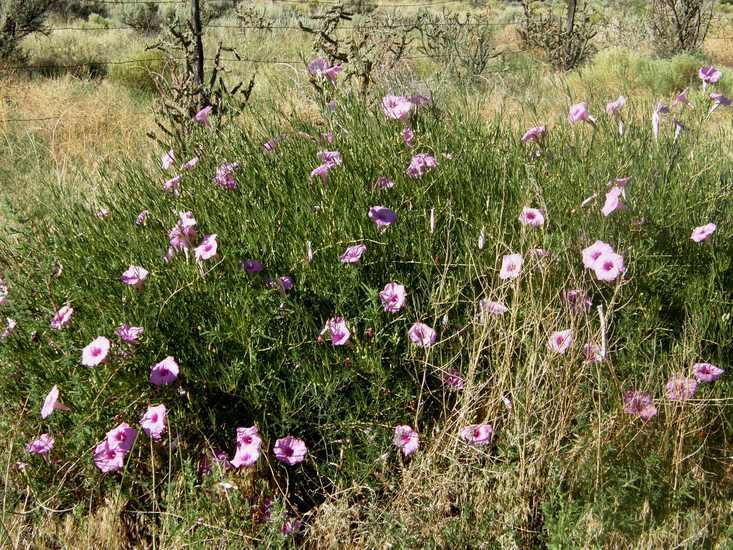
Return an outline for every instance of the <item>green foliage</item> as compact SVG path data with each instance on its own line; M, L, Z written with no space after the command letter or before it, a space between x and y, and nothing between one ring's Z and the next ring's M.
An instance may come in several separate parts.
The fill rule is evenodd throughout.
M23 56L17 47L25 37L43 30L43 25L55 0L5 0L0 5L0 60L6 60Z
M164 75L166 70L164 57L161 52L154 50L141 50L131 54L126 58L133 62L129 63L112 65L109 68L108 79L112 82L126 87L132 91L152 94L157 91L156 80L160 75Z
M159 5L154 2L136 2L122 5L118 13L118 17L121 22L145 34L152 35L160 32L163 24L163 15L159 9Z

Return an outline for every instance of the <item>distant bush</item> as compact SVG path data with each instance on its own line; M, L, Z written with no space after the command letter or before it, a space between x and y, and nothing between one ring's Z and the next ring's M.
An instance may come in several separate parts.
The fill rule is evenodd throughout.
M22 58L23 54L19 49L20 42L26 37L43 30L43 24L50 12L55 0L8 0L0 3L0 60L5 60L13 58Z
M652 32L653 45L657 53L663 56L670 56L680 52L689 52L699 50L702 46L708 31L713 15L716 0L652 0L649 10L649 22Z
M114 64L109 67L108 78L110 81L121 85L133 91L148 93L153 93L157 91L156 82L157 75L163 75L165 70L165 59L161 52L154 50L141 50L130 55L126 58L134 62L122 64Z
M75 18L86 18L94 14L105 16L109 15L109 4L96 0L56 0L53 4L51 8L53 12L70 19Z
M119 11L118 18L125 24L145 34L156 34L161 31L163 23L163 17L156 2L147 2L145 3L139 2L137 3L123 4Z

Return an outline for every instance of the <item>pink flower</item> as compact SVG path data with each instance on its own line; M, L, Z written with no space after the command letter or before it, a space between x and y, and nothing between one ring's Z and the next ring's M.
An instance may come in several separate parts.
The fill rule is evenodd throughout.
M316 177L320 177L324 186L328 183L328 174L332 166L327 164L323 164L318 166L311 171L310 176L311 178Z
M236 442L238 446L249 446L256 447L258 450L261 446L262 440L259 435L257 425L246 428L242 427L237 428L236 433Z
M546 130L545 126L539 126L528 129L522 137L521 141L524 145L532 141L540 144L544 137Z
M323 58L316 58L309 62L307 68L309 73L315 76L319 76L330 66L327 60Z
M230 163L226 162L218 167L217 172L213 179L215 184L224 189L233 190L237 188L237 184L235 172L239 167L239 163Z
M294 285L293 280L291 277L286 275L287 276L282 276L278 278L278 283L281 288L286 292L292 289Z
M110 346L110 342L106 337L100 336L96 338L82 350L82 356L81 361L82 365L89 367L95 367L104 362L109 351Z
M608 186L615 186L624 189L625 189L626 184L633 178L630 176L626 177L617 178L613 180L608 182Z
M382 108L384 113L387 118L395 120L406 120L409 116L413 107L413 105L411 101L405 97L400 96L386 95L382 101Z
M412 427L405 425L400 425L395 427L394 432L393 442L396 447L401 450L401 451L405 457L412 455L419 447L419 435Z
M151 367L151 369L149 381L154 385L167 385L173 382L177 379L179 372L179 366L176 362L173 356L169 356Z
M708 223L708 224L701 226L695 228L692 233L691 239L695 242L702 242L708 239L715 231L717 227L715 223Z
M52 319L50 325L52 329L59 330L66 327L70 322L74 311L72 307L67 304L62 307L57 311Z
M463 390L465 386L465 381L458 371L452 368L443 373L441 380L444 386L446 386L449 390L458 391Z
M657 410L653 403L653 399L649 393L631 390L624 392L623 400L625 412L639 417L646 422L657 414Z
M392 224L396 219L396 213L390 209L382 206L374 206L369 209L368 216L377 226L379 228L385 228Z
M585 363L593 364L601 362L605 359L605 352L596 344L589 343L584 345L583 350Z
M519 277L521 273L523 262L522 254L514 253L516 254L505 255L502 259L502 266L500 271L499 278L503 280L510 280Z
M460 437L467 443L479 446L489 445L491 443L493 434L493 427L489 424L478 424L474 425L470 425L465 427L460 430Z
M303 523L299 520L290 518L286 519L281 528L281 533L284 535L289 535L301 529Z
M713 102L713 104L709 110L709 114L713 112L720 106L730 107L733 103L733 101L725 96L721 93L710 93L710 98Z
M401 134L404 142L407 147L411 147L413 143L414 139L414 132L409 126L404 128Z
M584 266L589 269L593 269L596 262L601 255L605 253L613 253L614 251L610 245L602 241L598 240L582 251L583 263Z
M273 451L277 459L283 463L291 466L302 462L303 461L308 450L304 442L300 439L291 436L287 436L276 440Z
M59 395L59 390L55 384L45 398L41 411L41 418L44 419L48 418L54 410L60 410L67 411L70 409L58 401Z
M623 188L617 186L613 186L606 195L606 199L603 207L601 210L602 214L607 217L613 212L624 207L619 198L625 194Z
M508 310L507 306L500 302L485 300L487 299L482 299L479 304L482 312L488 314L495 316L500 316L506 313Z
M199 157L193 157L188 161L181 166L181 169L185 171L190 171L194 169L197 165L199 161Z
M363 254L367 249L366 245L360 244L348 247L345 252L341 255L340 259L341 263L354 264L359 263L360 259Z
M559 354L564 354L573 342L573 333L572 329L566 329L568 330L555 331L551 334L548 340L548 349L553 352Z
M385 312L396 313L403 307L406 299L406 290L404 285L395 282L391 282L386 284L383 290L379 293L379 297Z
M17 323L14 319L10 318L6 318L6 326L4 330L0 334L0 341L3 341L10 337L14 333Z
M261 453L259 447L241 445L237 445L234 456L230 462L235 468L250 467L255 465L259 458Z
M376 188L381 190L386 189L393 188L395 184L393 181L383 176L379 176L374 184Z
M589 311L592 306L592 301L585 290L581 289L569 289L563 291L563 299L571 310L577 313L583 313Z
M652 131L655 142L658 139L661 117L663 115L669 114L670 110L664 103L658 102L655 107L652 117Z
M342 64L336 64L326 69L323 73L326 78L333 84L335 84L338 75L342 69Z
M346 344L350 337L350 331L349 331L345 321L342 317L337 316L328 320L321 334L327 333L330 337L333 346L341 346Z
M166 181L163 185L163 190L168 192L172 192L176 196L178 196L180 189L180 183L182 179L182 176L178 175Z
M321 161L325 165L331 167L342 166L342 158L340 152L336 151L319 151L317 154L317 159Z
M122 324L116 328L115 334L123 341L127 343L133 343L137 341L144 332L144 328L140 327L130 326L126 324Z
M141 226L145 225L149 212L148 210L144 210L140 212L136 218L135 223L136 225Z
M125 453L130 451L133 445L137 435L137 431L124 422L106 433L106 440L109 448L112 449L119 450Z
M262 441L258 433L256 425L248 428L237 428L236 447L235 455L231 462L232 465L238 468L243 467L249 467L254 465L259 458Z
M519 220L522 225L526 225L532 227L539 227L543 225L545 221L545 219L542 211L536 208L524 207L519 217Z
M154 440L159 440L166 428L167 416L167 410L164 404L161 404L156 406L149 406L147 410L140 421L140 425L142 428L144 433Z
M93 458L95 464L100 471L104 473L113 472L121 469L124 465L125 452L121 450L110 447L106 439L97 445L95 449Z
M672 377L665 386L667 398L674 401L685 401L691 399L697 391L697 381L692 378L688 378L677 375L679 376Z
M8 297L9 293L8 288L2 279L0 279L0 305L4 305L8 303Z
M216 256L218 246L216 233L203 237L201 244L194 249L194 254L197 261L204 261L212 258Z
M47 433L44 433L36 439L26 445L26 452L33 454L44 455L48 454L53 447L55 441L53 437Z
M179 212L180 219L176 224L169 232L169 243L172 251L190 249L197 237L197 232L196 228L197 222L191 212Z
M437 162L433 156L425 153L420 153L413 156L409 165L405 173L411 178L416 179L421 177L428 172L437 167Z
M599 256L594 264L593 270L598 280L609 282L616 279L625 272L624 261L622 256L614 252L604 253Z
M415 322L408 331L408 335L413 344L425 348L431 347L436 342L436 333L432 328L425 324L420 322Z
M689 105L690 103L688 97L688 88L685 88L683 91L676 95L672 102L672 106L681 105Z
M721 79L722 75L721 71L718 70L712 65L708 66L704 66L699 69L698 74L699 78L703 81L703 88L705 91L708 85L717 83Z
M624 106L626 102L626 98L623 96L619 96L617 100L607 103L606 110L607 114L612 115L612 116L617 115Z
M707 383L712 382L721 377L724 371L713 364L707 363L697 363L693 365L693 374L696 380L701 383Z
M138 266L130 265L128 269L121 275L121 281L125 284L133 287L139 290L143 289L145 280L148 276L149 272L142 267Z
M583 102L571 106L569 113L569 121L571 124L575 124L579 122L587 122L593 125L595 124L596 120L590 113L588 109L587 103Z
M210 126L209 117L212 111L212 106L206 106L197 112L194 117L194 121L201 124L205 126Z
M175 160L175 155L172 149L165 153L161 157L161 166L163 170L167 170L174 164Z

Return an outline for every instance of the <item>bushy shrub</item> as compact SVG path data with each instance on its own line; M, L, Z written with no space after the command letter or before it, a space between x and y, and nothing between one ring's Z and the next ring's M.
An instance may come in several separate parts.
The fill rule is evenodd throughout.
M95 0L56 0L51 7L53 12L70 19L75 18L81 18L85 19L92 15L108 16L109 10L109 4Z
M122 23L135 29L145 34L155 34L161 31L163 22L163 16L160 11L158 3L153 2L135 2L127 4L123 4L119 10L118 17Z
M175 168L196 154L201 160L191 172L154 170L132 159L119 177L102 176L97 205L77 205L56 196L53 217L28 227L15 243L0 242L1 267L10 295L3 313L19 323L0 348L0 396L14 423L5 438L13 444L9 462L27 461L25 470L13 472L7 497L11 510L26 498L60 510L81 502L95 510L109 493L127 501L126 517L152 505L160 512L184 500L186 511L206 509L204 494L216 501L215 512L224 513L230 501L237 512L218 518L249 530L251 509L273 492L288 503L289 514L312 510L334 491L349 490L354 502L378 502L368 536L424 543L459 513L482 522L482 535L526 546L542 543L542 503L556 526L561 516L552 505L550 487L567 487L593 502L608 484L593 483L598 459L610 473L625 449L623 467L639 468L639 456L660 456L660 505L683 507L674 493L677 472L692 479L691 466L676 463L679 456L705 458L707 471L696 471L700 499L721 498L729 424L713 404L731 388L726 380L700 389L703 402L677 403L658 399L659 416L646 424L623 413L622 393L630 388L646 389L659 399L669 376L704 358L729 370L733 339L728 305L733 297L731 185L714 139L674 141L669 130L655 143L647 126L630 128L624 140L618 139L615 123L599 116L598 126L557 124L539 147L521 144L515 131L460 110L437 117L425 111L413 116L414 150L404 146L400 123L342 96L333 116L334 143L321 145L323 128L294 120L294 129L224 127L215 132L201 125L187 149L175 151ZM149 403L168 406L169 424L160 443L141 434L127 458L124 475L102 475L93 465L92 448L121 420L136 425ZM208 477L198 459L219 448L232 458L236 427L258 425L268 460L235 476L220 468ZM171 228L187 210L197 219L197 245L204 235L217 235L218 255L198 263L190 250L164 262ZM581 267L581 250L598 239L611 243L625 258L624 282L602 283ZM598 200L585 210L578 205L591 193L606 194L609 178L634 176L626 188L626 208L604 218ZM275 439L288 434L302 438L310 449L304 464L292 468L278 464L270 454ZM490 420L498 431L494 448L468 449L457 437L459 426ZM407 467L391 445L396 424L417 425L422 448ZM594 314L574 314L564 303L561 291L579 286L606 312L604 336ZM80 367L81 349L101 334L114 341L109 362L93 368ZM175 383L160 387L149 384L150 366L171 354L181 366ZM400 312L385 313L377 295L390 280L407 286L407 302ZM57 437L49 462L25 455L22 446L44 430ZM523 252L526 261L520 279L502 282L498 276L502 255ZM572 326L576 340L566 355L547 354L548 333ZM438 330L437 344L425 349L412 344L406 333L417 320ZM344 317L352 334L346 345L334 346L322 329L334 315ZM309 176L325 146L340 151L343 161L330 166L327 182ZM55 383L69 409L39 420L41 400ZM438 167L419 178L406 175L415 152L434 154ZM516 219L524 206L540 206L548 217L543 228L522 227ZM601 363L584 362L583 343L608 340L609 356ZM138 345L123 345L113 334L122 322L146 329ZM132 264L151 272L140 290L122 284L119 276ZM212 181L224 162L236 162L236 189L225 189ZM396 210L396 222L382 230L367 215L376 204ZM482 317L478 299L504 300L510 311L503 317ZM690 241L692 228L714 220L719 228L708 244ZM68 302L76 312L64 330L48 328L55 311ZM358 242L368 247L359 264L342 264L340 254ZM228 500L213 488L216 479L234 479L239 490ZM384 523L406 511L415 512L408 530ZM453 368L466 378L463 393L443 381ZM164 193L163 181L181 173L180 192ZM240 263L250 258L263 262L262 273L247 272ZM469 542L472 530L454 530L451 540ZM380 175L394 180L393 189L373 185ZM704 428L705 440L674 434L696 434ZM144 225L134 223L141 211L148 211ZM511 396L512 413L501 401ZM431 472L446 475L434 484ZM278 136L264 152L263 141Z
M161 52L154 50L141 50L128 56L129 63L111 65L109 68L108 78L113 82L126 87L133 91L148 93L153 93L157 90L156 83L156 79L160 75L165 75L165 59Z
M663 56L669 56L682 52L692 52L700 50L707 34L713 15L716 0L652 0L649 10L649 24L651 28L653 44L657 53Z

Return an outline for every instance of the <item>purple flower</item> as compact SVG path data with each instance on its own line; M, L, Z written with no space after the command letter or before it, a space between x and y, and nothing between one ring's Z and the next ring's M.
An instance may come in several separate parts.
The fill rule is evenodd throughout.
M217 238L217 234L211 234L205 236L202 240L201 244L194 249L195 258L198 262L210 259L216 256L218 247Z
M477 424L467 426L461 429L460 434L461 438L467 443L479 446L489 445L491 443L493 435L493 427L489 424Z
M569 308L576 313L583 313L589 311L592 306L592 301L587 292L582 289L567 289L562 292L563 299Z
M278 278L278 283L285 292L289 291L293 289L294 285L292 277L286 275Z
M589 112L587 103L583 102L571 106L568 119L571 124L575 124L579 122L586 122L590 124L595 125L596 120Z
M520 141L524 144L526 144L533 141L539 144L542 140L546 132L545 126L539 126L528 129L522 137Z
M697 391L697 381L693 378L687 378L679 375L671 378L668 382L665 387L667 398L674 401L685 401L691 399Z
M406 171L407 176L414 179L420 178L428 172L437 167L437 162L432 155L424 153L420 153L413 156L409 165Z
M141 211L136 218L135 223L136 225L141 226L145 225L149 214L149 212L146 208L146 210Z
M507 306L500 302L493 301L482 299L479 304L482 314L487 314L495 316L500 316L506 313L508 310Z
M695 242L702 242L710 238L710 237L715 231L717 227L715 223L708 223L708 224L695 228L692 233L691 239Z
M126 453L130 451L133 445L137 435L137 430L130 427L127 423L123 422L111 430L106 435L106 439L109 448L122 451Z
M273 451L277 459L283 463L291 466L299 463L303 461L308 450L304 442L300 439L291 436L287 436L276 440Z
M366 245L361 244L348 247L344 253L340 257L341 263L354 264L359 263L360 259L363 254L367 249Z
M319 151L317 154L317 159L323 163L324 165L328 165L330 168L342 165L342 158L340 152L336 151Z
M431 347L436 342L436 332L432 328L425 324L420 322L415 322L408 331L408 335L413 344L425 348Z
M605 359L605 352L599 345L588 343L583 346L584 360L586 363L593 364L601 362Z
M327 185L328 181L328 174L332 166L327 164L321 164L312 170L310 174L310 178L316 177L320 177L323 185Z
M395 282L391 282L386 284L383 290L379 293L379 297L385 312L396 313L403 307L406 299L406 291L404 285Z
M174 196L178 196L180 189L180 183L183 176L177 175L163 183L163 190L167 192L172 192Z
M543 225L545 221L544 215L542 210L534 208L527 207L523 207L522 211L519 217L519 220L522 225L533 227L539 227Z
M374 184L376 188L381 190L386 189L393 188L395 184L393 181L383 176L379 176Z
M41 411L41 418L46 419L52 414L54 410L60 410L67 411L70 409L58 401L59 395L59 391L58 386L54 385L44 400Z
M676 95L672 102L672 106L681 105L690 105L688 97L689 88L685 88L684 90Z
M248 273L253 274L258 273L262 271L263 267L262 263L257 260L252 259L248 259L243 261L241 265L244 270Z
M446 386L449 390L458 391L463 390L465 386L465 380L460 374L458 370L452 368L447 371L443 373L441 380L444 386Z
M707 363L697 363L693 365L693 374L696 380L701 383L710 383L721 377L724 371L713 364Z
M608 102L606 108L606 113L609 115L614 116L618 115L621 109L625 106L626 102L626 98L624 96L620 96L614 101Z
M100 336L96 338L82 350L81 364L88 367L95 367L102 363L106 360L110 345L110 341L105 337Z
M408 119L413 108L413 104L410 100L403 96L386 95L382 101L382 108L386 117L390 119L403 121Z
M393 442L396 447L401 450L401 451L405 457L412 455L419 447L419 435L412 427L405 425L400 425L395 427L394 432Z
M553 352L559 354L564 354L573 342L573 333L572 329L566 329L568 330L555 331L551 334L548 340L548 349Z
M185 171L190 171L194 169L197 165L199 161L199 157L193 157L188 161L181 166L181 169Z
M161 166L163 170L167 170L174 164L175 160L175 155L172 149L165 153L161 157Z
M377 226L379 228L385 228L392 224L396 219L396 213L387 207L379 206L374 206L369 209L368 216Z
M714 102L710 109L709 113L713 112L720 106L730 107L733 101L720 93L710 93L710 99Z
M613 248L608 244L597 239L592 245L583 249L582 254L584 266L589 269L593 269L597 260L602 254L614 252Z
M413 143L414 139L414 132L409 126L404 128L401 134L404 142L407 147L411 147Z
M523 262L522 254L514 253L516 254L505 255L502 259L502 264L499 276L500 279L505 280L510 280L519 277L521 273Z
M704 66L699 69L698 74L699 78L703 81L703 90L706 90L708 85L717 83L722 77L722 73L712 65L708 66Z
M121 281L125 284L140 290L144 287L144 283L149 273L147 270L140 266L130 265L128 269L121 275Z
M194 116L194 121L205 126L210 126L209 117L212 111L212 106L206 106L197 112Z
M26 445L26 452L33 454L44 455L48 454L54 445L54 438L50 435L48 433L44 433L36 439Z
M167 410L165 405L161 404L156 406L149 406L146 412L140 420L140 424L145 434L155 440L159 440L165 430L167 421Z
M10 318L6 318L6 326L4 330L0 334L0 341L3 341L10 337L14 333L17 323L14 319Z
M606 217L615 211L623 208L623 204L620 199L624 194L623 188L618 186L613 186L606 195L605 203L600 212Z
M237 184L235 172L239 167L239 163L232 163L226 162L218 167L217 172L213 179L214 182L223 189L232 190L237 189Z
M106 439L97 445L94 452L93 459L95 464L100 471L104 473L112 472L121 469L124 465L125 452L121 450L110 447Z
M235 457L230 461L232 465L237 468L254 466L259 458L262 441L258 433L258 428L254 425L248 428L241 427L237 428Z
M70 323L74 310L70 305L66 304L57 311L52 319L50 323L51 328L56 330L60 330L66 327Z
M341 72L342 68L341 64L338 64L331 66L325 58L317 58L308 63L308 72L312 75L321 78L327 78L331 83L335 83L337 75Z
M337 316L328 320L321 334L328 334L330 337L333 347L345 345L350 337L350 332L343 318Z
M127 343L134 343L141 337L144 332L144 327L139 327L131 326L127 324L122 324L116 328L115 334L123 341Z
M151 367L149 382L157 386L170 384L177 379L179 372L179 366L176 362L173 356L169 356Z
M633 390L629 390L624 393L623 399L625 412L639 417L646 422L657 414L657 410L649 393L642 392Z

